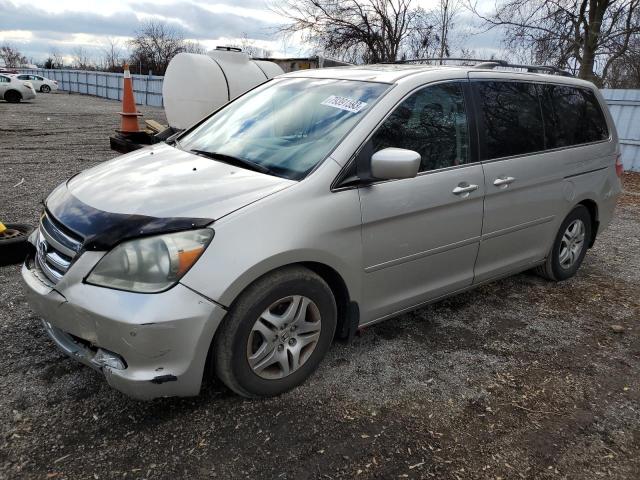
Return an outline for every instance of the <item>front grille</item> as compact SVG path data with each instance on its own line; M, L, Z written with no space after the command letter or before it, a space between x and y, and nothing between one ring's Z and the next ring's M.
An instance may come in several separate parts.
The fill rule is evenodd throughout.
M45 213L41 219L36 249L36 261L37 265L48 279L55 284L60 281L69 268L73 260L80 250L82 243L80 239L69 233L53 219Z

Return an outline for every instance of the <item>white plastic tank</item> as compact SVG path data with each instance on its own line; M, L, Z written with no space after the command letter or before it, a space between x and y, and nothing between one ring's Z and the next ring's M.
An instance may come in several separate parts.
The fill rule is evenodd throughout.
M252 60L249 55L236 48L226 47L219 47L205 55L186 53L180 53L171 60L165 74L163 84L163 96L165 112L169 125L177 129L185 129L200 120L211 112L250 89L277 75L285 72L274 62Z

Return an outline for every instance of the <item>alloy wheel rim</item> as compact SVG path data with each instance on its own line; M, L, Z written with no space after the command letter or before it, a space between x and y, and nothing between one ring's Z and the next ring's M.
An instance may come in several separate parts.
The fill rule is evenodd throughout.
M574 266L581 253L584 246L585 234L585 226L581 219L576 219L568 226L563 235L561 241L559 253L559 260L560 266L564 269L569 269Z
M318 308L312 300L304 296L298 295L293 295L281 299L275 302L266 309L255 322L249 335L246 355L249 365L255 374L262 378L271 380L283 378L292 374L305 364L315 349L319 340L321 331L321 316Z

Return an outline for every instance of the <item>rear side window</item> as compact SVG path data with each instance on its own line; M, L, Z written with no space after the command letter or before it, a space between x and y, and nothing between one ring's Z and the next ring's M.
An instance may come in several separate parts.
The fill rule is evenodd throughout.
M10 79L9 78L4 76L0 76L0 83L10 83Z
M400 104L382 124L371 139L374 152L390 147L403 148L418 152L422 156L420 171L440 169L467 163L469 154L469 133L462 87L459 83L445 83L424 88L410 96Z
M547 148L557 148L599 141L607 139L609 135L604 115L593 91L576 87L557 85L543 85L542 89L543 107L546 134Z
M544 130L541 110L536 85L531 83L491 81L479 81L474 83L482 109L482 116L484 123L486 146L486 159L490 159L530 153L544 150Z

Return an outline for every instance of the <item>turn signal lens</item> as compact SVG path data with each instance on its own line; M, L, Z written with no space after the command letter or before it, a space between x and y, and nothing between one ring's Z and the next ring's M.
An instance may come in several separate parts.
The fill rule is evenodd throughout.
M191 267L203 252L205 247L201 246L194 249L188 250L178 251L178 268L176 274L179 278L180 277L185 274Z

